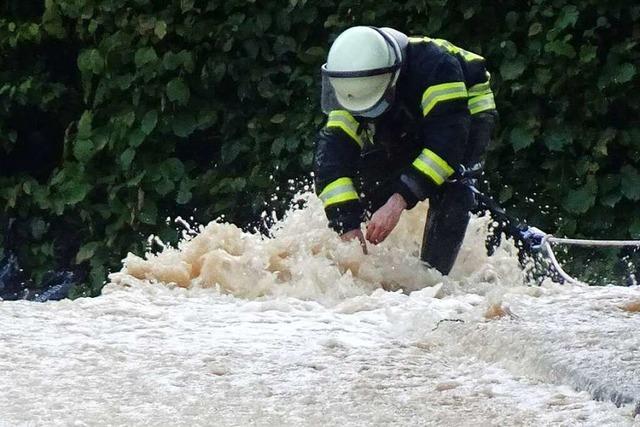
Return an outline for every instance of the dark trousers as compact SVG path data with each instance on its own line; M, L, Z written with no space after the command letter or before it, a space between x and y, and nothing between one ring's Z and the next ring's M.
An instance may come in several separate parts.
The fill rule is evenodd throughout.
M437 193L429 199L429 209L426 220L420 257L425 263L446 275L450 272L456 259L469 223L470 213L476 206L475 198L468 186L455 182L447 182L442 185ZM386 147L369 146L362 154L360 168L360 186L364 191L363 201L368 211L372 213L385 204L394 191L394 185L403 169L416 158L421 148L416 146L399 153L390 153ZM490 142L496 121L496 113L480 113L472 117L469 135L462 165L469 168L483 161L483 157Z

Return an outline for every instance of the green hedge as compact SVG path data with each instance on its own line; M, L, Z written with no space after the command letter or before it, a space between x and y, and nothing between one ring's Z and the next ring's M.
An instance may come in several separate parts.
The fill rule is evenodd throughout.
M291 192L289 179L309 176L315 133L323 119L319 109L319 69L332 39L346 27L357 24L391 26L409 33L442 37L487 57L492 72L502 125L488 162L488 177L493 190L515 213L548 230L567 234L619 238L640 237L640 102L634 91L638 86L640 7L621 2L545 0L495 2L484 0L382 2L369 0L313 2L302 0L256 1L47 0L43 2L10 0L0 16L0 149L9 152L19 143L15 110L46 112L57 127L65 129L63 161L48 180L40 182L25 175L0 179L0 197L5 210L28 220L30 239L21 248L33 271L41 273L51 266L54 249L49 233L72 225L84 238L75 262L91 264L91 281L78 292L98 294L108 268L116 268L127 251L141 252L150 233L172 242L179 238L176 226L165 218L181 215L203 224L222 214L240 224L257 223L263 210L271 210L271 195L279 191L279 210Z

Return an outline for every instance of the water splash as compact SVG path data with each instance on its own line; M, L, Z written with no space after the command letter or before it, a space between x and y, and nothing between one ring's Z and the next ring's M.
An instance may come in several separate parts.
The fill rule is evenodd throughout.
M197 236L182 241L177 248L166 248L159 254L147 253L144 257L128 254L121 272L111 276L114 284L125 283L131 278L162 284L184 287L214 288L237 297L253 299L268 296L285 296L319 301L325 304L336 304L347 298L368 294L377 289L409 292L444 283L444 293L454 293L464 286L466 290L494 292L498 286L521 286L525 280L512 243L505 241L492 257L488 257L484 248L488 218L472 218L458 261L449 277L443 277L436 270L425 268L418 257L428 205L423 203L403 215L399 224L383 244L369 247L369 255L364 255L357 243L341 241L328 227L321 203L315 196L308 193L299 196L305 207L293 209L272 228L270 237L243 231L232 224L216 221L204 227Z

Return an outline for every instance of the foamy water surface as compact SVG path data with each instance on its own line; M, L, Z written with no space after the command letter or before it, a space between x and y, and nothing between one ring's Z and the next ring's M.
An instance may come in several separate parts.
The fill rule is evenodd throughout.
M640 425L640 418L632 418L640 393L640 314L632 309L640 300L640 289L615 287L591 288L563 286L548 282L539 287L527 285L512 245L507 241L491 258L484 253L485 219L473 219L454 272L446 278L420 264L417 258L426 208L424 204L407 213L389 239L364 256L357 243L344 243L328 230L320 202L307 194L308 204L276 225L270 238L243 232L230 224L214 222L176 248L144 257L128 256L121 272L113 274L101 297L48 303L0 302L0 425L176 425L257 426L308 425L566 425L619 426Z

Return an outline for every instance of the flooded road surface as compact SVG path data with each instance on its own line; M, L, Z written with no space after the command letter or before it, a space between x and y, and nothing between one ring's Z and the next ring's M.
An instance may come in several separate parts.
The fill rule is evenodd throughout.
M545 283L540 287L526 285L512 246L507 243L491 258L483 254L484 220L474 219L457 265L449 278L425 268L416 261L425 206L408 213L389 240L364 257L355 243L344 244L327 230L320 205L312 198L307 208L293 212L275 228L271 239L244 233L229 224L211 223L194 238L157 256L128 257L122 272L114 274L101 297L48 303L0 302L0 425L284 426L315 425L349 426L364 425L564 425L627 426L640 425L640 418L632 418L640 393L640 313L633 310L640 297L640 288L581 288Z

